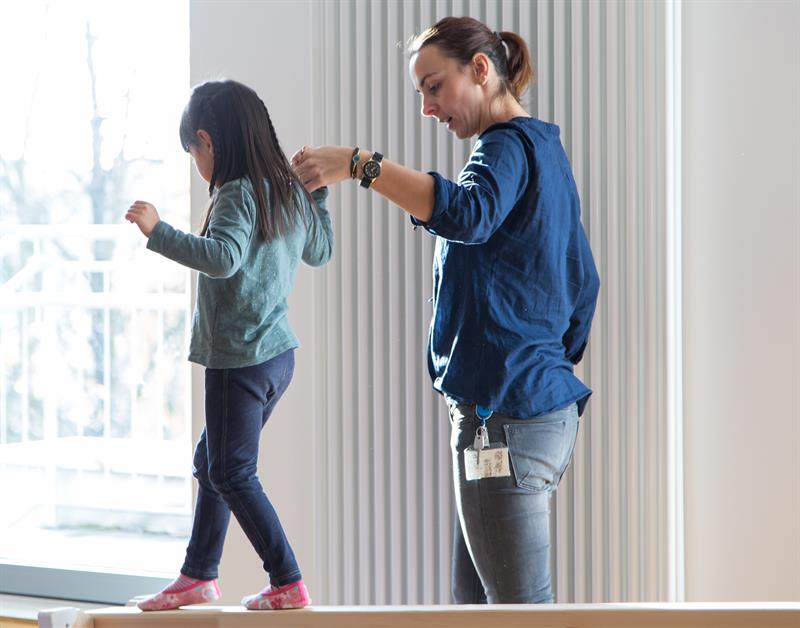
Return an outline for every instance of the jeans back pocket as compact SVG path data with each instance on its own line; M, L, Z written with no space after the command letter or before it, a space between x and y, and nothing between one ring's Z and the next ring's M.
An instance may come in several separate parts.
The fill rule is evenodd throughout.
M551 491L555 489L566 465L564 459L565 421L555 421L553 422L539 422L507 424L503 426L509 451L509 457L517 486L527 489L534 493Z

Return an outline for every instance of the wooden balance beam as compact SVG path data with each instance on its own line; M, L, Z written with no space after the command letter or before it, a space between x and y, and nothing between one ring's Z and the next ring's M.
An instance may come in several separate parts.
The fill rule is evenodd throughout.
M72 607L40 611L39 628L144 628L148 627L225 628L255 627L284 628L487 628L800 628L800 602L785 603L757 603L615 604L498 605L494 606L313 606L299 610L271 611L249 611L240 606L220 606L196 605L170 611L143 612L133 607L114 607L82 612Z

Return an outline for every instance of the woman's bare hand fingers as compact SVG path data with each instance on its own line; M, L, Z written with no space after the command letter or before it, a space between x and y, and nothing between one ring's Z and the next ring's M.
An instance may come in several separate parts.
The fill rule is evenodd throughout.
M308 153L309 147L304 146L294 153L291 159L291 163L294 168L303 162Z

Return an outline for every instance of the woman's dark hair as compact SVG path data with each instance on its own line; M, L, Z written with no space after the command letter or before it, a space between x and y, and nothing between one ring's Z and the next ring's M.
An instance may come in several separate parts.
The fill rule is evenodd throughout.
M190 145L197 142L197 130L202 129L210 135L214 153L213 171L209 185L209 196L213 195L215 186L244 177L250 178L256 196L258 224L261 235L268 242L293 230L297 223L298 214L305 220L303 207L297 195L298 191L308 198L315 216L319 209L294 173L279 143L266 106L253 89L233 80L206 82L195 87L182 115L179 132L182 146L188 153ZM213 206L213 200L201 226L201 236L206 234ZM269 203L266 198L264 182L265 178L269 188Z
M455 59L462 65L469 64L476 53L484 53L492 62L501 80L501 89L500 94L511 93L519 103L526 87L534 76L527 44L519 35L511 31L493 32L482 22L470 17L445 17L412 39L408 49L410 53L415 53L425 46L435 45L447 56Z

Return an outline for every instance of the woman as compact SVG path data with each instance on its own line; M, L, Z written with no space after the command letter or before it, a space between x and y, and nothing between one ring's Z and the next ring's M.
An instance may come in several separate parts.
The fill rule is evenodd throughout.
M580 417L591 391L572 374L585 348L599 288L598 277L581 223L578 194L557 126L532 118L520 104L520 97L533 75L526 43L513 32L496 33L472 18L445 18L415 38L411 46L410 75L422 99L422 115L435 118L460 138L478 137L471 155L455 183L434 172L425 173L406 168L377 153L350 147L303 148L292 158L297 174L310 191L352 177L409 213L413 222L435 235L433 316L430 328L428 364L434 387L448 402L452 427L451 443L458 518L454 531L453 594L455 603L530 603L553 602L549 569L549 498L571 460Z

